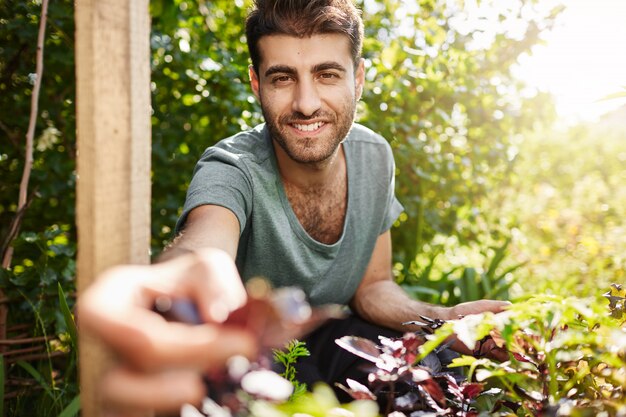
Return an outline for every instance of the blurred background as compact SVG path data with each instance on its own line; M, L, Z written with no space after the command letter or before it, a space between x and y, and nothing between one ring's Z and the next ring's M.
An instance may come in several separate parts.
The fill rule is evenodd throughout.
M626 3L621 0L584 1L518 0L463 1L459 0L359 0L366 27L364 50L367 84L358 112L358 121L382 134L393 147L397 166L397 194L406 209L394 226L394 271L398 280L415 298L447 305L484 297L520 300L539 293L599 297L611 283L623 283L626 264L626 85ZM16 213L34 78L36 41L42 2L36 0L0 1L0 241L3 255L10 246L14 251L11 265L0 270L0 284L8 331L2 341L5 370L2 375L5 409L16 415L58 415L78 393L72 325L67 316L75 301L75 98L73 1L61 0L50 2L45 43L45 58L28 207L23 213ZM261 122L260 109L247 84L248 59L243 28L249 0L152 0L151 66L153 155L152 256L156 256L171 237L195 163L205 148L219 140ZM9 350L12 340L33 338L39 343ZM21 215L18 236L9 236L10 224Z

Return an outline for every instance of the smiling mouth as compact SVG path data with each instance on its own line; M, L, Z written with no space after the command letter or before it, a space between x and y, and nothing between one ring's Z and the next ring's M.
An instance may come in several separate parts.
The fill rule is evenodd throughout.
M292 126L296 129L303 132L312 132L317 130L322 127L326 123L319 121L321 122L318 122L307 124L292 123L291 126Z

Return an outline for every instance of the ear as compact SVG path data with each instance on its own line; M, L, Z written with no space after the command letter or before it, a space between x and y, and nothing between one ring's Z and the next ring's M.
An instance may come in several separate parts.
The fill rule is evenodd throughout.
M249 65L249 73L251 89L252 89L253 93L260 102L259 87L259 81L258 76L252 65Z
M360 58L355 72L355 86L356 96L357 102L361 98L363 91L365 79L364 60L363 58Z

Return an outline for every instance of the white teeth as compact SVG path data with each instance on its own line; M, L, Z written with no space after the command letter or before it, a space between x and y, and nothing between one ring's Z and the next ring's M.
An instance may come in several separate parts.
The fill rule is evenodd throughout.
M293 126L297 129L301 131L308 132L316 130L320 128L324 123L322 122L315 122L317 123L307 124L293 124Z

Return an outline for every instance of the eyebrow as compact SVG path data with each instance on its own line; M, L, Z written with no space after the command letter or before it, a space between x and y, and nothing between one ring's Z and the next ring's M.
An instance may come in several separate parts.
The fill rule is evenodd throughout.
M271 75L276 73L295 74L297 73L296 69L293 67L288 66L284 65L275 65L270 67L269 67L266 71L264 75L267 77Z
M342 65L336 62L332 61L317 64L312 68L311 73L321 72L326 70L333 69L344 73L347 72L346 68ZM264 73L265 77L278 73L289 74L297 74L297 71L295 67L284 65L275 65L268 68Z
M312 73L319 72L332 69L337 70L344 73L347 72L346 68L342 65L336 62L332 61L327 61L329 62L325 62L315 65L313 68Z

